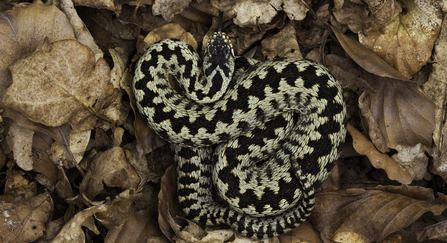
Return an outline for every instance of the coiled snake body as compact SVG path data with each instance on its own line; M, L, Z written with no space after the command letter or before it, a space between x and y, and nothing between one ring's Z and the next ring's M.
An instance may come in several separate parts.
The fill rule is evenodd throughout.
M297 226L309 216L315 201L315 191L327 177L340 153L346 134L346 110L340 85L323 65L299 58L279 58L264 62L234 56L231 44L223 33L217 32L212 37L205 51L204 63L201 69L198 55L191 46L179 40L164 40L151 46L137 63L133 85L137 106L140 112L147 120L150 127L171 143L177 165L178 177L178 195L181 207L190 218L203 225L227 224L241 235L253 238L268 238L288 231ZM177 93L170 85L168 80L171 75L181 84L182 94ZM213 200L213 187L225 202L219 203Z

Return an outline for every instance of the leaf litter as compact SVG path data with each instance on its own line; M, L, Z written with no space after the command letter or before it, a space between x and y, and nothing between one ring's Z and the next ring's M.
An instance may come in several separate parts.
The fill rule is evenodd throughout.
M0 229L1 242L85 242L89 240L112 242L249 242L225 227L203 227L187 219L178 205L175 168L169 146L149 129L135 108L131 84L135 62L152 43L167 38L183 39L200 52L216 26L216 17L219 10L225 12L224 28L233 44L236 54L263 60L286 56L301 56L323 62L343 85L348 107L348 138L336 168L317 197L316 205L310 219L288 234L264 242L326 241L345 242L382 242L399 240L403 242L445 241L446 202L445 109L445 31L442 11L437 2L425 0L385 1L297 1L176 1L161 0L121 3L104 0L94 2L62 0L59 7L37 0L32 3L14 6L12 1L0 14L0 76L0 174L2 189L0 196L0 216L5 222ZM416 83L416 76L429 78Z

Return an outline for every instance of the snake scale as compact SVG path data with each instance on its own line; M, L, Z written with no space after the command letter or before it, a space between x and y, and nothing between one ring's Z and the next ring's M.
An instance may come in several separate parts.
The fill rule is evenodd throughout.
M193 220L202 225L226 224L243 236L259 239L272 237L286 232L297 226L309 216L315 202L315 192L327 177L340 153L346 134L346 109L340 85L324 66L312 61L300 58L278 58L263 62L248 58L234 56L232 46L225 34L218 31L211 38L205 50L202 67L198 53L189 45L183 41L168 39L153 44L139 60L136 66L133 86L137 107L152 129L164 139L170 142L177 166L178 178L178 197L183 211ZM171 86L169 81L171 77L177 80L182 90L179 94ZM223 202L213 200L213 189L219 195Z

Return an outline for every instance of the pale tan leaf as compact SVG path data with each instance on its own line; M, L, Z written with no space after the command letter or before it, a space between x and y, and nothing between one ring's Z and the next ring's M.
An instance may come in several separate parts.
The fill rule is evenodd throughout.
M110 69L103 58L95 62L93 54L89 48L74 40L65 40L50 44L46 42L31 55L14 63L10 68L13 76L13 84L4 92L3 103L6 107L20 112L31 120L49 126L55 127L66 123L73 124L86 121L90 117L97 119L103 106L112 98L113 88L110 83ZM94 120L89 123L90 130L95 125Z
M27 7L17 8L4 12L0 12L0 50L4 50L0 54L0 102L4 91L12 84L11 75L8 66L25 55L32 53L39 46L43 44L45 37L50 42L66 39L74 39L74 34L72 28L65 15L54 5L45 5L41 0L37 0Z

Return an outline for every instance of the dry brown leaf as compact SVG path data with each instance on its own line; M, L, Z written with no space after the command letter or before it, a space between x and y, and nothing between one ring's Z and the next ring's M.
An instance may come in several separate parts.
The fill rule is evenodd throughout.
M387 174L389 179L398 181L403 184L410 184L413 179L408 171L401 167L397 162L392 159L387 155L379 152L369 140L359 131L354 127L348 123L347 129L349 133L353 139L353 147L359 154L367 156L373 166L376 168L384 169Z
M335 28L331 26L332 29L339 42L348 55L361 67L368 72L377 75L381 77L385 77L407 81L408 81L408 78L404 76L398 71L387 63L380 57L373 52L362 45L357 41L346 35L342 33Z
M111 97L113 93L113 88L110 83L110 69L103 58L95 62L93 54L89 48L74 40L65 40L50 44L46 42L31 55L14 63L10 68L13 76L13 83L5 92L3 98L4 106L20 112L31 120L49 126L55 127L66 123L73 124L80 122L85 126L85 122L90 117L97 119L103 106ZM91 130L96 123L89 123L90 129L84 130Z
M91 200L103 190L105 185L108 187L118 187L123 190L130 189L136 189L140 182L140 178L134 168L129 162L122 147L115 147L97 154L91 162L87 172L80 186L80 191L84 193ZM108 190L106 193L110 193Z
M261 43L262 49L262 53L266 60L270 60L276 57L302 57L296 37L296 32L293 25L295 23L291 21L278 33L269 38L265 38Z
M376 53L388 63L394 67L405 76L409 77L414 74L422 68L430 57L432 52L433 45L438 36L440 30L442 19L442 13L436 1L430 0L404 0L400 1L387 1L393 5L401 4L402 12L397 6L392 13L383 13L383 9L389 8L387 5L383 6L369 6L372 13L370 24L366 19L364 33L359 32L359 39L361 43ZM393 16L385 23L375 24L378 20L382 19L386 16ZM376 11L379 7L381 9Z
M65 15L54 5L44 5L41 0L36 0L34 3L26 7L13 9L5 12L0 12L0 49L9 51L0 53L0 103L4 91L12 84L11 75L8 66L22 57L35 51L37 47L43 44L45 37L50 42L66 39L74 39L74 34L72 28Z
M369 82L373 90L367 90L359 97L359 108L361 109L363 122L368 127L370 136L373 142L381 152L387 152L391 148L396 149L398 145L415 146L418 142L430 147L432 143L432 135L435 123L434 118L434 105L423 93L416 83L377 77L368 73L364 72L362 77Z
M447 204L439 203L435 203L432 190L418 187L403 187L401 190L392 188L378 187L379 188L368 190L362 190L358 189L345 192L325 190L316 195L316 205L310 217L313 224L327 239L339 242L379 242L392 233L400 230L410 225L426 212L431 212L435 215L439 215L447 208Z
M85 235L84 231L81 227L87 227L91 231L96 234L100 233L95 225L93 214L106 211L107 207L103 204L95 206L85 209L78 213L67 222L57 236L53 239L52 243L64 243L68 242L77 243L85 243Z
M8 203L1 202L0 207L0 220L3 222L0 226L0 242L11 243L32 242L36 240L41 236L45 230L45 225L53 211L53 201L48 192L46 192L26 200L19 200Z
M442 13L436 1L428 0L408 0L398 1L392 0L390 1L366 1L366 5L361 5L347 4L333 15L341 22L339 23L348 24L352 31L358 33L360 42L371 50L375 52L389 64L394 67L404 76L408 78L419 70L425 65L431 54L434 42L438 36L442 19ZM357 24L351 21L361 19Z

